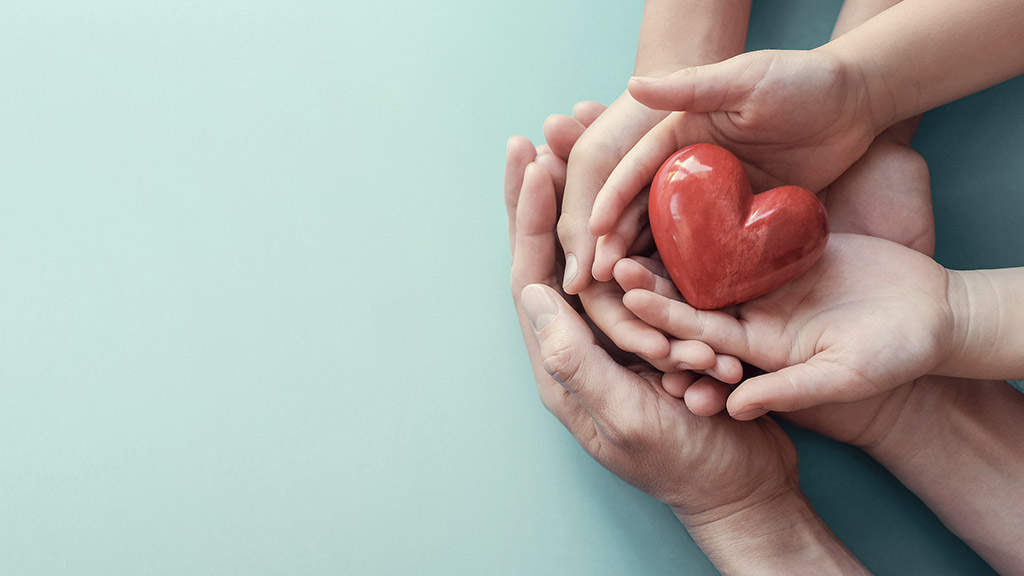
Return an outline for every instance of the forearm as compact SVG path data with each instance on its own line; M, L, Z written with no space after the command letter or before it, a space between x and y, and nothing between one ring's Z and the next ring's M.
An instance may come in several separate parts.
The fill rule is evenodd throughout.
M883 11L899 3L902 0L845 0L838 16L830 39L835 39L862 24Z
M918 381L901 413L880 442L863 448L919 497L942 521L999 572L1005 574L1024 574L1024 547L1019 546L1019 535L1024 527L1024 431L1024 396L1003 382L962 381L950 378L928 378Z
M934 372L941 375L996 379L1019 379L1024 377L1024 268L965 271L949 271L950 285L948 293L953 314L953 348Z
M677 513L695 541L723 574L778 574L782 575L819 574L870 574L867 570L831 532L797 488L767 501L713 519Z
M894 123L1013 77L1024 72L1024 53L1020 31L1024 26L1024 5L1018 0L990 0L986 2L963 2L959 0L905 0L818 49L833 53L862 77L866 88L867 105L878 132Z
M661 76L686 67L717 62L741 53L745 45L751 0L691 0L687 1L671 0L646 0L638 43L634 74L642 76Z

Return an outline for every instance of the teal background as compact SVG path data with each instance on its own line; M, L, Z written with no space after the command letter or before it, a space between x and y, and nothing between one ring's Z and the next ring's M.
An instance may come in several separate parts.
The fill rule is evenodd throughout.
M538 401L509 297L507 242L501 188L505 140L515 132L538 140L542 119L583 99L613 100L630 74L641 9L638 2L333 2L325 0L0 1L0 574L714 574L714 569L667 510L592 462ZM1022 266L1024 83L1017 79L928 114L916 142L933 169L940 260L953 267ZM881 574L982 574L986 566L893 478L859 452L796 430L804 489L832 528L870 568ZM755 1L749 48L810 48L826 40L839 2Z

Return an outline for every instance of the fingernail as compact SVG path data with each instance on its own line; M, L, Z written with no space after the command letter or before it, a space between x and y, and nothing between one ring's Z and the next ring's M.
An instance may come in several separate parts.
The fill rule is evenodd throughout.
M737 412L732 415L735 420L752 420L765 414L768 412L761 405L750 405Z
M540 332L547 325L557 316L559 309L558 305L547 290L538 285L529 285L523 289L520 300L528 319L536 332Z
M578 272L579 267L577 259L574 254L570 253L566 257L563 283L563 287L568 287L576 277Z
M630 78L630 83L643 84L651 84L657 81L659 79L654 77L634 76Z

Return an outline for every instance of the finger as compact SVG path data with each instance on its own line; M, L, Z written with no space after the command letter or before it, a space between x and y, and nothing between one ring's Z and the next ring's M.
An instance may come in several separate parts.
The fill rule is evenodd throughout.
M704 371L715 366L716 354L707 344L698 340L678 340L674 339L669 342L670 351L667 357L674 370L685 370Z
M518 296L524 285L541 282L551 284L556 284L556 245L555 228L557 217L557 208L553 184L549 172L536 163L530 163L526 167L519 196L516 216L514 244L516 248L512 260L511 284L514 298Z
M556 202L560 203L564 191L566 176L566 162L553 153L548 152L547 154L540 154L536 157L535 162L545 169L550 175L555 192Z
M693 382L686 390L683 396L684 401L689 410L697 416L712 416L721 412L725 409L731 387L709 376L704 376Z
M825 360L819 360L818 356L808 361L748 379L736 387L728 399L727 407L730 414L737 420L752 420L770 411L790 412L827 404L851 402L867 398L882 391L863 381L849 370Z
M617 222L614 229L606 235L600 237L597 242L593 272L594 278L599 281L610 281L613 276L613 268L616 262L626 256L628 250L633 244L648 221L648 194L640 194L633 199Z
M669 372L665 373L662 379L662 385L666 392L672 396L678 398L683 399L687 389L701 376L691 371L678 371L674 372Z
M507 143L507 148L504 184L504 194L508 219L508 225L511 249L514 254L515 248L515 224L517 207L526 167L535 157L535 148L529 140L521 136L512 136Z
M535 334L538 347L538 358L546 373L572 395L579 405L599 423L604 419L609 407L622 406L628 402L627 394L631 393L626 385L630 382L635 382L636 375L612 360L604 350L596 345L593 334L579 315L551 287L540 284L532 284L523 289L520 300L527 319Z
M676 128L672 123L682 121L682 115L671 115L653 128L634 145L620 160L600 188L595 199L588 224L590 232L598 237L611 232L631 201L640 194L644 187L649 185L664 161L679 149Z
M590 101L583 101L576 104L572 110L572 116L585 127L589 127L608 107L598 102Z
M559 238L565 252L566 270L564 288L568 294L579 294L591 281L597 237L589 231L589 221L597 194L612 171L628 149L662 118L662 114L641 106L627 94L623 94L589 126L571 150L568 166L566 189L562 204L562 213L558 226Z
M552 315L557 313L557 306L553 307L545 303L546 295L541 295L542 300L537 304L530 290L525 289L515 297L523 333L534 374L539 396L544 406L574 434L586 428L589 417L574 397L550 375L545 367L545 358L536 333L549 322ZM540 288L540 284L528 286Z
M700 112L736 111L755 89L771 65L772 57L769 51L761 51L739 55L718 63L684 69L660 78L642 77L631 77L628 86L629 92L636 100L656 110Z
M625 258L618 261L613 268L613 276L624 292L637 289L643 289L671 299L682 300L673 282L668 278L663 266L660 261L642 257L635 256L630 258Z
M615 283L609 282L593 283L580 293L580 298L589 317L600 330L605 334L621 349L651 358L664 358L670 351L669 341L662 333L639 319L622 304L623 293Z
M554 276L556 265L555 223L557 219L557 210L553 186L549 171L531 161L522 172L520 190L516 192L517 206L513 228L516 234L514 245L518 247L513 256L511 284L522 330L542 403L561 421L568 427L579 429L589 420L585 412L563 388L551 379L543 367L537 342L531 325L519 301L519 296L523 286L538 282L556 283Z
M680 340L698 340L704 342L717 352L742 358L756 364L756 359L748 358L749 353L744 326L735 318L720 311L711 311L697 310L685 303L673 300L643 289L635 289L627 292L623 298L624 305L640 319L652 326L659 329Z
M741 361L737 358L733 356L721 354L716 354L714 365L706 369L705 373L726 384L735 384L739 383L743 376L743 367Z
M543 125L543 132L545 139L553 154L565 161L569 160L570 153L573 147L585 131L586 126L573 117L559 114L548 116Z

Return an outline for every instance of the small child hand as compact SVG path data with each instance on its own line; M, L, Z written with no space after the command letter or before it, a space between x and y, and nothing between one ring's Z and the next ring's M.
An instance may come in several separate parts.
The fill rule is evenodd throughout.
M769 411L791 411L832 403L865 399L929 373L953 347L953 314L947 295L949 277L946 270L927 256L886 240L847 234L833 234L823 257L806 275L761 298L737 306L734 315L721 311L704 312L645 289L630 289L623 298L626 306L641 319L676 338L702 340L718 352L735 356L768 372L741 383L728 398L728 411L738 419L753 419Z
M877 127L866 105L856 73L830 54L813 51L761 51L744 54L720 63L681 70L664 78L631 80L629 93L641 103L659 110L677 110L644 136L621 160L595 197L590 222L590 230L596 237L614 233L623 225L625 209L651 180L663 161L678 149L697 142L713 142L732 152L744 163L756 191L780 185L796 185L818 192L837 178L863 154L882 127Z
M725 409L726 401L733 384L739 382L743 375L743 366L737 358L723 354L717 354L701 341L669 338L669 353L663 358L651 363L666 374L662 381L663 388L671 395L683 399L689 409L695 414L703 416L715 415ZM641 257L621 259L614 267L614 276L623 291L645 290L676 301L681 298L660 261Z

